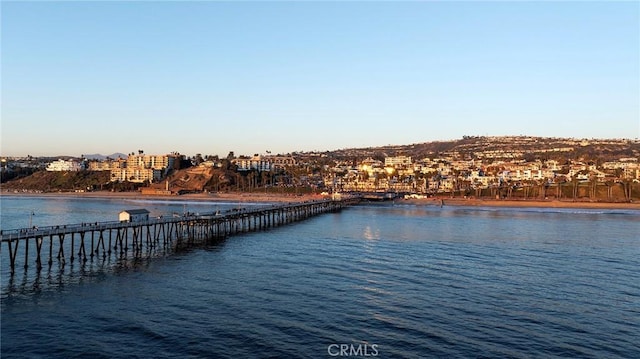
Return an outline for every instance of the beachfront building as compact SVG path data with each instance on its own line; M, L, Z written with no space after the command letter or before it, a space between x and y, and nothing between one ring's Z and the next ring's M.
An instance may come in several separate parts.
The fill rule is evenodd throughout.
M83 168L82 167L79 163L71 160L67 160L59 159L48 164L46 168L47 171L79 171Z
M113 182L117 181L122 182L126 181L131 182L141 183L147 181L151 183L161 180L163 177L163 170L158 169L142 168L137 167L131 168L128 167L119 169L111 170L111 181Z
M111 173L111 182L117 181L124 182L124 181L141 183L147 181L151 183L161 180L176 165L180 162L181 155L177 154L163 155L148 155L140 153L138 154L130 154L126 160L120 159L111 161L110 169Z
M127 161L127 168L147 168L159 170L164 170L173 168L176 159L176 155L149 155L140 153L142 154L133 154L128 156Z

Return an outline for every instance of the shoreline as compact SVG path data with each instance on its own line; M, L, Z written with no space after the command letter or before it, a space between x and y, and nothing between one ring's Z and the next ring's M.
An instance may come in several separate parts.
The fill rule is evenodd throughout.
M276 202L299 202L322 199L323 197L319 195L300 195L257 193L198 193L179 195L149 195L138 192L121 192L96 191L92 192L60 192L26 193L0 192L0 197L43 197L90 198L113 199L158 200L177 201L202 201L225 202L263 202L267 203Z
M567 208L590 209L621 209L640 210L640 203L632 202L599 202L577 201L548 200L532 199L512 199L508 200L459 198L429 198L427 199L403 199L395 202L426 206L440 206L443 201L443 206L492 207L507 207L526 208L530 207L543 208Z
M28 193L0 192L0 196L15 197L56 197L79 198L128 199L144 200L195 201L230 202L263 202L267 203L288 202L301 202L326 198L318 194L314 195L310 194L299 195L264 193L198 193L179 195L144 195L139 192L119 192L97 191L95 192L64 192ZM392 203L422 206L440 206L442 202L444 206L491 207L523 207L601 209L625 209L640 210L640 202L598 202L526 199L514 199L506 200L466 198L448 198L402 199L397 199Z
M247 202L263 202L267 203L280 202L300 202L316 200L326 198L318 194L314 195L310 194L299 195L266 193L194 193L170 196L141 194L140 192L119 192L97 191L95 192L63 192L29 193L0 192L0 196L15 197L56 197L79 198L141 199L175 201ZM440 206L441 202L445 206L488 207L524 207L557 208L609 209L633 209L640 210L640 202L600 202L527 199L499 199L455 198L447 197L443 198L397 199L392 202L420 206Z

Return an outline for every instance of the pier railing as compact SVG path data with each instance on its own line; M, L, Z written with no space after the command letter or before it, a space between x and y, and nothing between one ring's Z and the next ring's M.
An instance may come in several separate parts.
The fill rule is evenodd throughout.
M62 267L68 262L72 263L76 260L86 262L95 258L106 258L112 256L119 258L135 258L150 255L157 250L165 251L193 245L211 243L238 233L262 230L302 220L323 213L339 211L344 207L357 202L356 198L350 199L313 201L264 206L250 209L235 209L220 213L219 211L201 214L190 214L132 222L116 221L58 225L44 227L0 230L1 239L0 252L5 246L9 253L9 262L11 274L15 273L16 267L22 266L26 269L34 262L38 272L46 264L50 267L57 261Z

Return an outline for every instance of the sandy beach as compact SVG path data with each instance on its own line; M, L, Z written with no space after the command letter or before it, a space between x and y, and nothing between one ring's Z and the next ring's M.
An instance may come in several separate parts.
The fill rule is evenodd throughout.
M256 202L300 202L312 200L318 200L326 198L320 195L298 195L263 193L199 193L167 196L159 195L144 195L138 192L113 192L103 191L101 192L86 192L24 193L2 192L1 196L63 197L86 198L112 198L135 199L150 199L184 201ZM461 206L514 207L568 208L599 209L631 209L640 210L640 202L605 202L542 200L531 199L527 200L518 199L506 200L501 200L466 198L446 198L404 199L396 199L395 203L432 206Z
M120 192L97 191L93 192L60 192L38 193L26 192L22 193L6 192L2 192L0 196L39 197L63 197L86 198L141 199L169 200L182 201L213 201L236 202L299 202L322 199L323 197L319 195L293 195L281 194L259 193L198 193L179 195L149 195L138 192Z
M631 209L640 210L640 203L616 202L601 202L573 201L569 200L565 201L553 200L536 200L532 199L526 200L499 200L466 198L429 198L427 199L418 199L396 200L396 203L400 201L407 204L440 206L442 204L445 206L473 206L502 207L528 207L551 208L571 208L594 209Z

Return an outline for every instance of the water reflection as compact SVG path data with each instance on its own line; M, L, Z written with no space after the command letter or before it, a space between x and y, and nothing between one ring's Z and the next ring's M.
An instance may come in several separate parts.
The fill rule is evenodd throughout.
M34 252L30 252L28 265L25 269L22 261L17 263L16 273L12 275L7 267L2 270L2 285L1 298L38 294L44 290L57 289L70 285L103 278L110 273L117 275L148 270L153 262L169 256L185 256L194 251L203 249L214 252L221 251L225 241L213 241L209 243L189 245L189 247L159 246L152 248L147 248L141 251L114 252L106 255L104 251L100 255L88 256L84 259L77 257L72 262L69 257L64 261L56 258L54 253L58 253L55 240L52 246L52 261L49 265L49 254L48 245L43 244L42 263L42 268L38 269ZM73 252L78 255L79 248L77 242ZM8 259L3 250L3 261ZM19 247L24 251L24 244ZM19 268L24 268L21 274ZM47 247L46 254L43 248Z
M366 226L364 229L363 234L363 238L367 239L368 240L376 240L380 239L380 228L372 229L371 226Z

